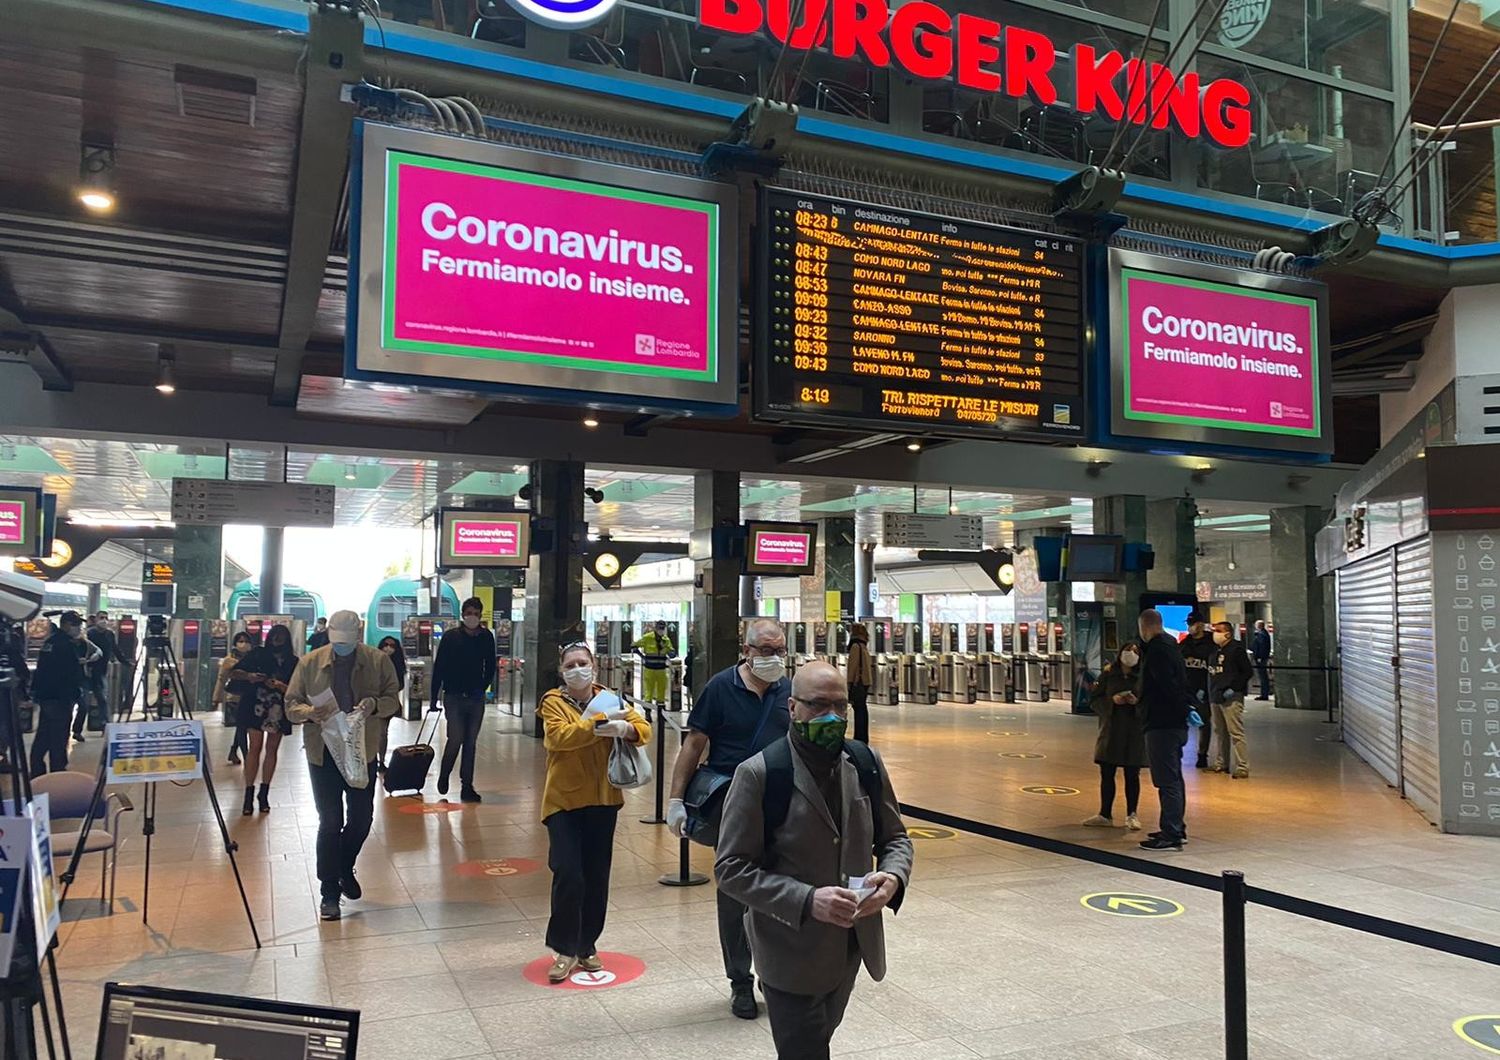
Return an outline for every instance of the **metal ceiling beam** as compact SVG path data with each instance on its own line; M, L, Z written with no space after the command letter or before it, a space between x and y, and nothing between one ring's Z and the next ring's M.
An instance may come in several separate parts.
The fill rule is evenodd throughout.
M306 348L313 329L334 231L338 218L349 154L354 109L340 99L344 83L361 81L363 65L363 16L355 9L338 9L320 4L310 10L301 123L295 175L291 235L279 331L278 352L270 399L273 405L292 406L296 403Z
M20 303L13 288L4 277L0 275L0 357L10 354L25 362L36 373L46 391L72 391L74 383L70 373L46 337L33 322L27 321L15 310L6 306L19 307Z

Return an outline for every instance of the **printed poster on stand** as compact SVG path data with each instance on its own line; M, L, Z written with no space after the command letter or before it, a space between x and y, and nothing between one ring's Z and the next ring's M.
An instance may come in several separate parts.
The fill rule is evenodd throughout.
M22 888L23 874L30 866L33 843L32 821L27 817L0 816L0 976L8 975L14 946L16 927L20 910L19 901Z
M108 783L125 784L138 782L191 781L203 777L204 725L199 720L170 719L168 720L108 724L105 733L105 752L108 765Z

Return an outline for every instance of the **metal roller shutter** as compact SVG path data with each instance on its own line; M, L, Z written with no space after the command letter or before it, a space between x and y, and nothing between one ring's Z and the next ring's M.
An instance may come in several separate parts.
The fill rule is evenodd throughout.
M1396 552L1397 640L1401 753L1403 793L1423 815L1433 822L1440 822L1438 747L1438 722L1431 538L1425 538L1399 547Z
M1391 660L1395 652L1396 609L1393 552L1386 552L1338 570L1338 608L1344 742L1392 785L1399 785L1400 763L1395 678Z

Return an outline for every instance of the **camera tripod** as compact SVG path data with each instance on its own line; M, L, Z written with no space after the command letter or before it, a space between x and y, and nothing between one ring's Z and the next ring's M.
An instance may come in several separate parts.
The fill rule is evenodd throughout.
M49 1059L57 1055L42 968L46 963L52 990L51 1010L56 1013L64 1060L72 1058L54 953L58 944L54 936L44 955L37 952L30 865L22 871L10 969L0 969L0 1010L3 1014L3 1060L33 1060L38 1054L33 1010L39 1010ZM0 618L0 712L8 723L6 746L12 764L10 794L16 816L22 816L31 803L32 792L20 722L19 698L15 691L19 684L11 654L15 627L7 620Z
M159 711L160 697L154 705L148 700L150 660L156 658L158 673L165 673L168 688L173 689L176 702L180 703L187 721L193 721L193 712L175 655L164 635L158 639L148 635L146 659L142 662L141 687L142 703L149 721L153 705ZM209 754L205 740L200 745L201 775L236 882L256 949L262 946L235 855L239 845L231 838L213 781ZM58 905L65 902L86 848L87 840L104 799L109 772L111 742L107 731L99 762L95 787L85 819L66 871L62 875L63 889ZM149 924L150 872L157 803L157 782L148 780L143 801L143 832L146 842L142 903L142 921ZM125 704L126 716L132 711L132 699Z
M137 695L140 699L144 718L164 720L161 711L163 689L171 693L174 705L180 704L184 716L191 721L194 717L191 702L184 684L177 657L165 630L164 619L152 615L148 620L148 631L144 645L145 650L139 665L138 679L133 680L116 712L116 722L128 722L133 715ZM151 698L151 673L154 661L158 677L155 700ZM164 624L159 627L155 624L159 621Z

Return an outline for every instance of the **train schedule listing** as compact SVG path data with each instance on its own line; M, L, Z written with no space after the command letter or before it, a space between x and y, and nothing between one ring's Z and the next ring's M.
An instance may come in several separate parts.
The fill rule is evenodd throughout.
M990 225L787 191L770 189L762 195L759 252L762 330L757 341L756 412L763 419L814 425L862 424L886 429L1054 440L1081 436L1086 422L1082 353L1081 245L1067 237Z

